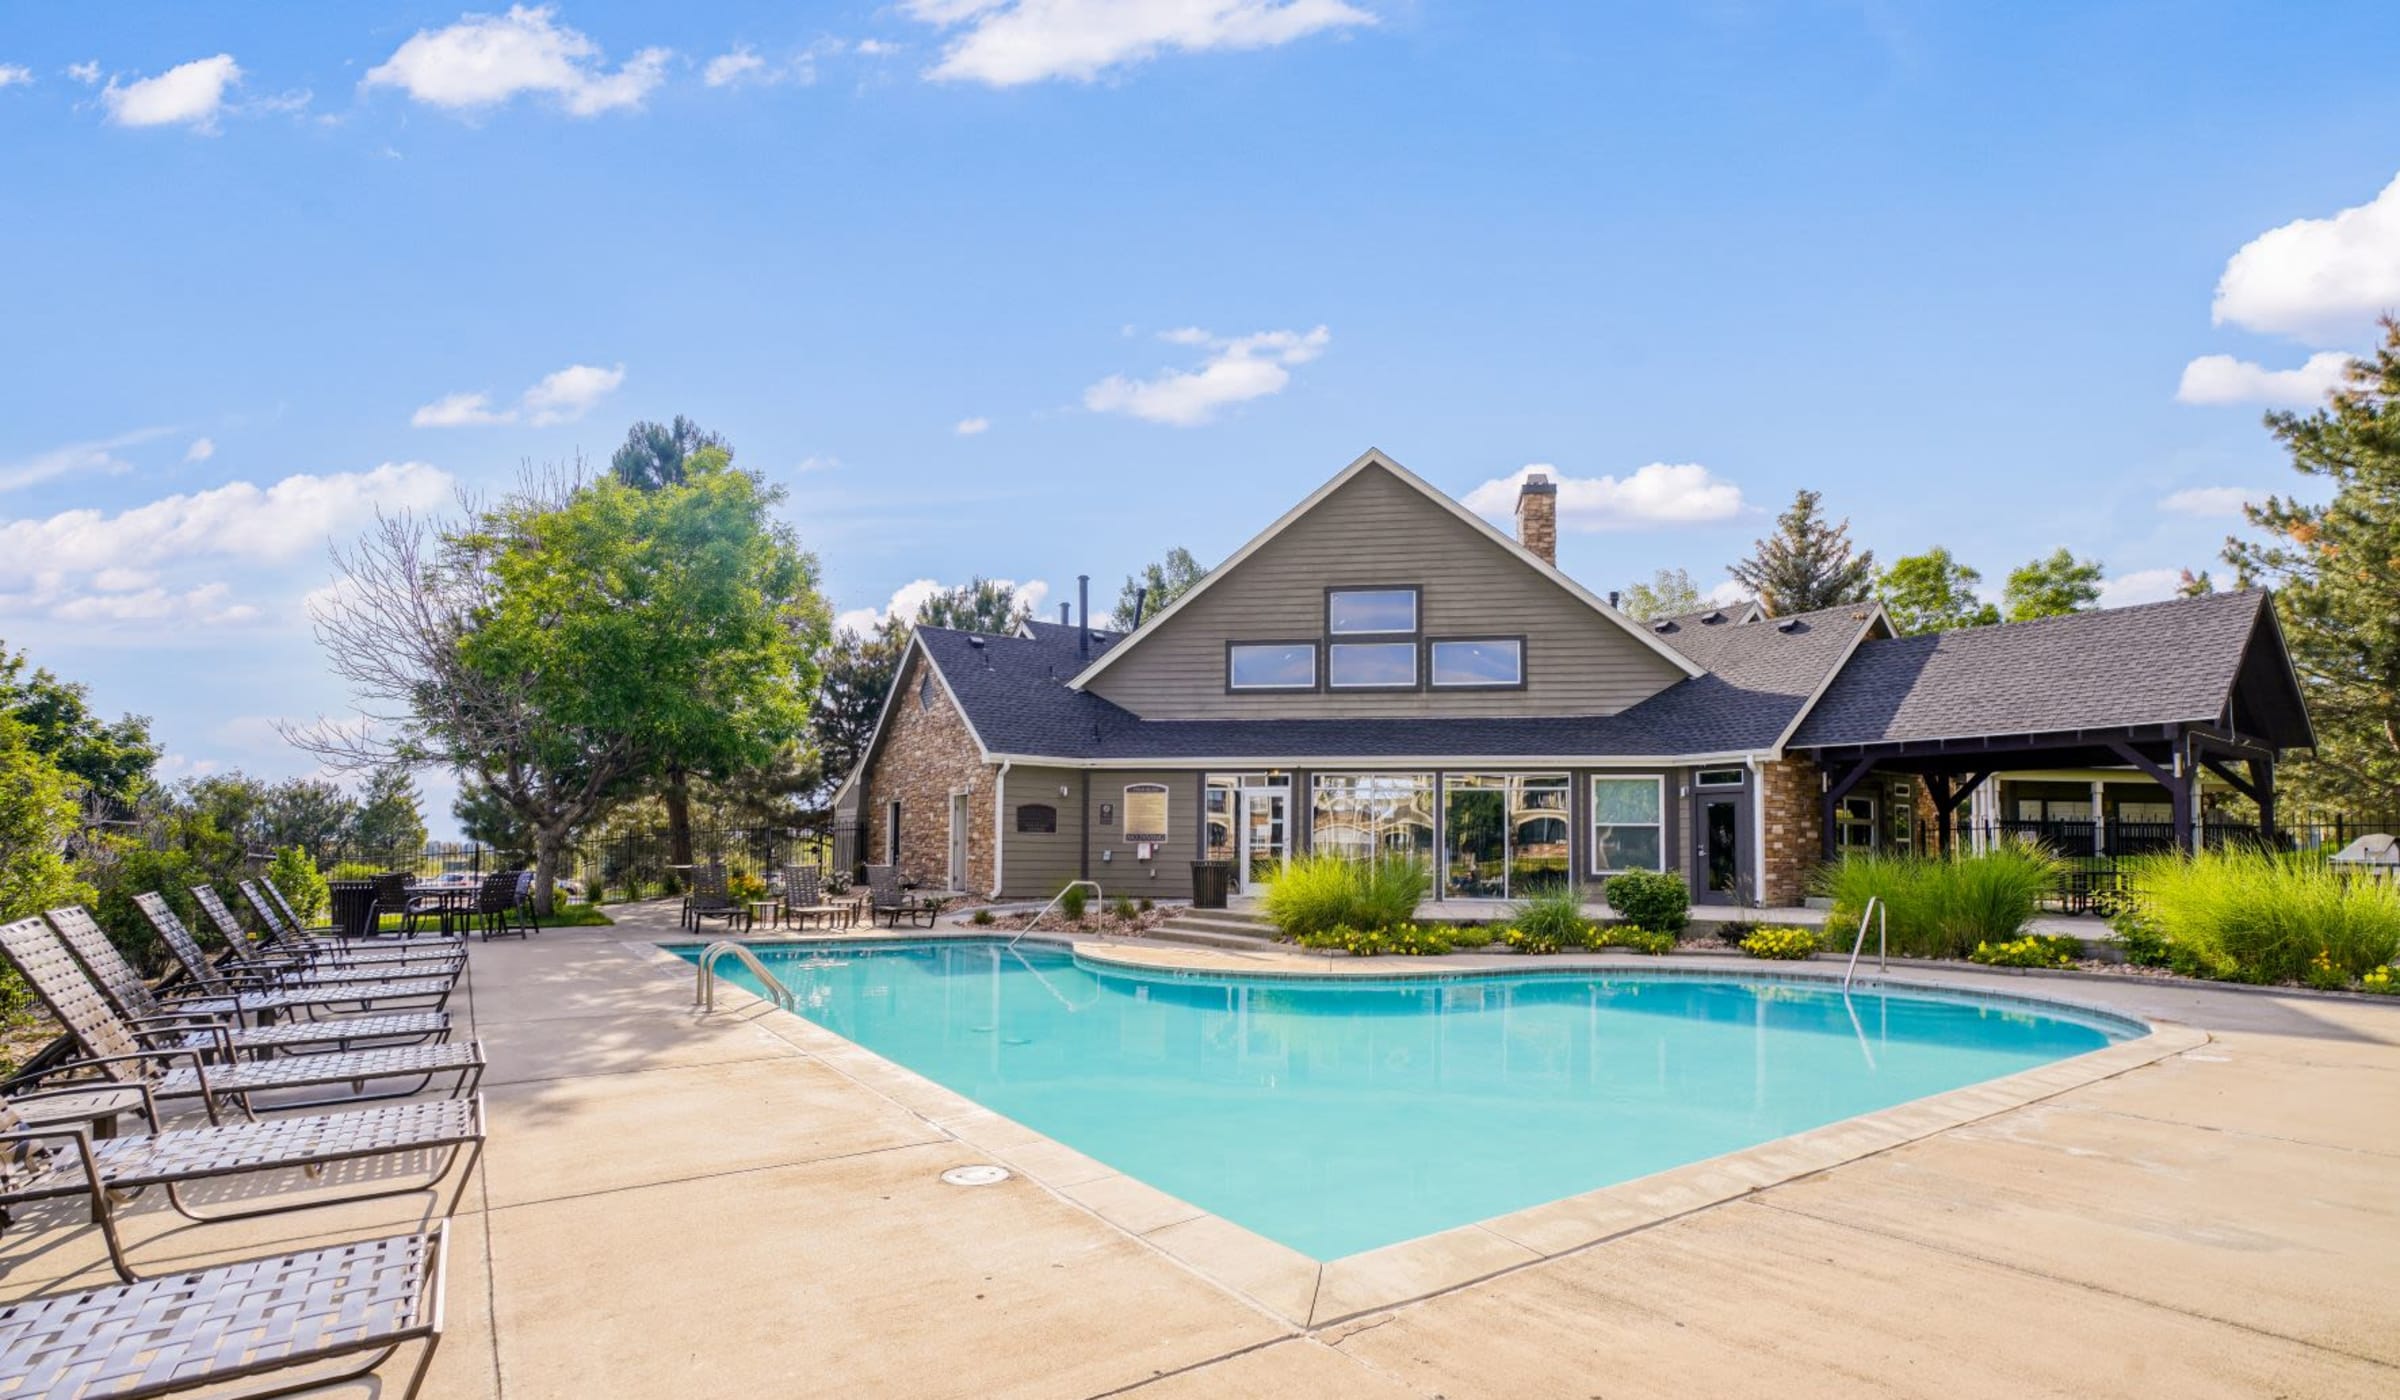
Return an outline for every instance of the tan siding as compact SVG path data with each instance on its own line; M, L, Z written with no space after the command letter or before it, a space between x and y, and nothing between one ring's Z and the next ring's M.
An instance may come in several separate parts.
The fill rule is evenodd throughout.
M1191 892L1190 862L1198 858L1200 774L1181 771L1104 771L1091 772L1091 878L1100 884L1106 897L1188 898ZM1139 783L1164 783L1168 788L1168 840L1158 847L1154 861L1137 862L1134 846L1124 840L1124 787ZM1101 803L1113 805L1113 820L1104 826L1100 820Z
M1512 554L1384 470L1370 466L1205 591L1096 678L1090 689L1145 718L1580 715L1616 713L1682 678L1679 669ZM1294 640L1323 636L1326 587L1377 584L1421 586L1421 625L1427 637L1525 635L1527 687L1513 691L1227 694L1225 644L1238 640Z
M1010 898L1045 898L1056 893L1065 882L1079 877L1082 857L1084 772L1068 769L1019 766L1008 770L1000 831L1003 844L1003 893ZM1057 809L1057 830L1053 834L1020 833L1016 829L1016 809L1024 805L1037 803Z

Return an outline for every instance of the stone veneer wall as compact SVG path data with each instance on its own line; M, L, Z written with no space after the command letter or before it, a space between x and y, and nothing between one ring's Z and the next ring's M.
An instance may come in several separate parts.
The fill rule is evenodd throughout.
M935 887L947 885L949 875L949 810L954 791L969 793L967 859L970 893L985 896L993 886L992 800L996 768L981 761L975 738L937 680L930 690L930 706L920 702L919 693L927 674L925 658L915 653L895 684L895 699L882 743L868 766L864 781L866 838L862 843L862 861L880 864L884 858L888 804L895 796L901 802L900 865L904 878Z
M1762 765L1765 837L1760 864L1763 903L1770 906L1797 906L1805 898L1808 874L1822 859L1822 781L1819 767L1807 759L1787 758Z

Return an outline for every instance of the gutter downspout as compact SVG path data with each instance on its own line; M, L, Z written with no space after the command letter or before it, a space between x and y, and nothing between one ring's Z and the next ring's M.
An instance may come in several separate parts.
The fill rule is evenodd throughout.
M996 775L993 811L993 879L989 898L997 899L1001 897L1004 884L1003 877L1005 792L1006 782L1013 760L1001 762Z
M1764 769L1760 759L1754 754L1744 759L1751 776L1754 826L1754 848L1753 867L1755 874L1753 889L1754 907L1762 909L1767 907L1765 886L1766 836Z

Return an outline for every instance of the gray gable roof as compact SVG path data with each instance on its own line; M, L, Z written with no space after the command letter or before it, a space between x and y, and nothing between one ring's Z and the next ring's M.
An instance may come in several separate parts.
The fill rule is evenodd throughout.
M2189 723L2214 724L2222 717L2256 633L2275 636L2266 593L2248 590L2032 621L1865 642L1791 740L1795 747L1825 747ZM2276 738L2297 747L2310 742L2296 690L2290 695L2299 724ZM2278 646L2272 664L2285 666Z

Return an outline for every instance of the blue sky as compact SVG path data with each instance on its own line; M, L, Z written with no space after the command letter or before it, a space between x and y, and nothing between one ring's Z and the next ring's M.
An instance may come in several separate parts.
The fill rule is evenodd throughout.
M0 639L157 723L171 771L306 772L272 725L344 707L311 642L303 601L376 506L442 507L456 489L504 487L524 464L605 457L635 417L694 416L780 484L840 610L880 610L911 583L986 574L1046 586L1052 605L1088 572L1099 596L1171 544L1218 559L1370 444L1459 495L1500 502L1529 463L1567 478L1562 565L1601 590L1676 564L1713 583L1798 487L1815 487L1884 558L1944 543L1988 576L2062 544L2106 560L2118 602L2157 595L2179 567L2211 565L2238 498L2291 484L2258 413L2312 395L2400 295L2400 38L2387 5L1488 5L1427 0L904 0L880 5L234 6L13 7L0 22L0 231L9 349L0 384Z

